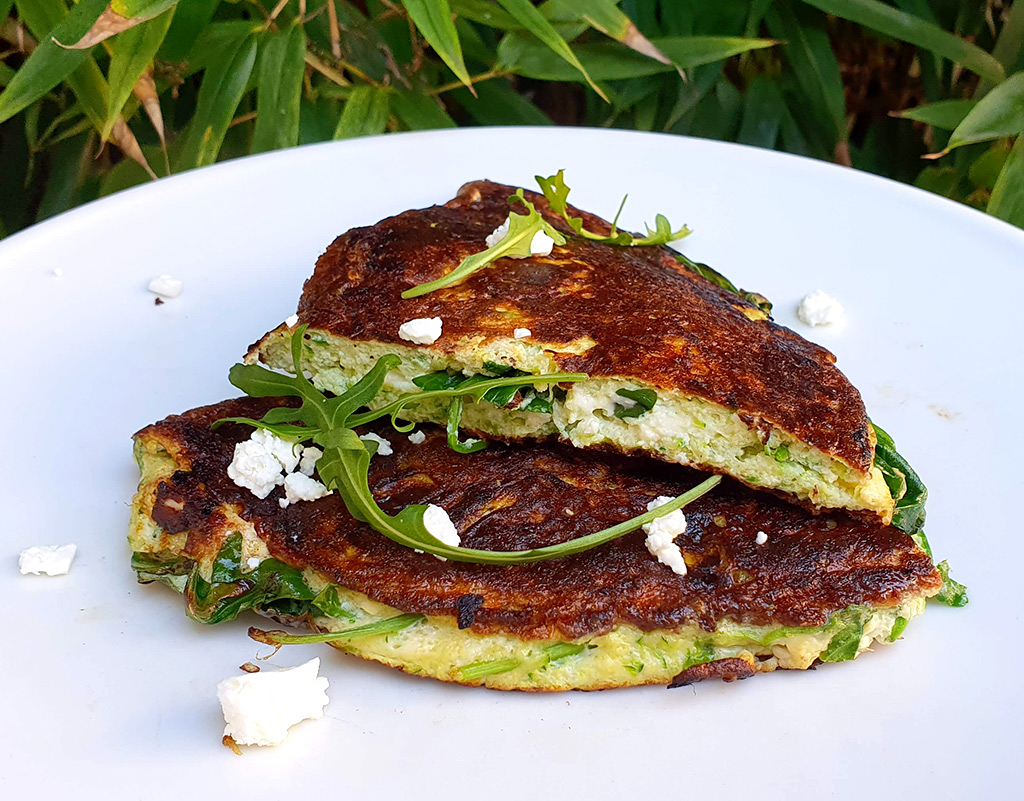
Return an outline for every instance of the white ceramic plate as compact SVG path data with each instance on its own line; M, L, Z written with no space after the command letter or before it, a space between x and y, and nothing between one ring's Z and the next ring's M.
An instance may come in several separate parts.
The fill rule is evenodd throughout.
M309 798L326 790L339 798L693 798L872 797L953 799L1013 796L1023 744L1019 667L1023 660L1018 580L1024 557L1018 506L1023 495L1018 407L1024 394L1019 306L1024 295L1024 233L949 201L865 174L771 152L693 139L596 130L515 128L398 135L310 147L237 161L165 180L86 206L0 243L0 316L5 344L0 481L4 489L0 590L6 621L0 749L0 785L6 798L74 792L76 798ZM250 618L210 628L191 623L171 590L135 584L126 545L127 503L138 481L129 438L135 430L164 416L235 394L225 375L247 345L292 313L314 261L336 234L403 210L445 201L467 180L483 177L525 185L564 166L575 203L608 216L629 191L623 224L635 229L659 211L694 228L685 251L775 301L776 319L828 347L930 488L928 532L938 558L948 558L972 594L966 610L932 606L898 645L808 673L779 672L736 684L545 695L507 694L417 679L322 648L285 648L270 663L290 666L318 654L332 686L325 720L299 725L278 749L249 749L241 759L223 747L215 684L259 651L244 634ZM15 560L25 545L71 541L80 546L72 572L64 578L21 577ZM849 317L842 329L808 329L794 319L800 296L819 287L843 300ZM146 282L164 272L184 280L182 297L155 308Z

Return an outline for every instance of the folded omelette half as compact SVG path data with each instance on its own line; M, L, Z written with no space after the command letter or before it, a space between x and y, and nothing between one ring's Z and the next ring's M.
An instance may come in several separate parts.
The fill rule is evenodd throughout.
M895 495L875 461L876 435L858 392L835 366L833 354L772 321L758 305L708 279L661 247L624 247L581 239L533 192L525 195L567 239L547 256L500 259L461 282L418 297L402 299L402 292L449 274L465 257L486 249L485 239L509 216L512 187L482 181L468 184L446 205L410 211L338 237L319 260L302 293L297 319L307 325L303 362L317 387L340 395L386 352L402 357L373 404L377 407L419 387L437 387L479 376L523 374L523 391L468 404L462 411L460 427L478 436L506 440L557 438L576 447L640 454L730 476L750 487L777 493L812 509L843 509L891 522ZM255 343L246 359L291 370L290 329L284 324ZM416 344L398 334L405 321L440 317L442 334L429 344ZM448 402L436 400L408 408L402 415L414 421L444 422L449 414ZM557 371L587 373L590 380L562 386L530 383L530 376ZM608 232L609 223L573 208L591 230Z
M286 400L241 398L170 417L135 434L135 449L143 477L133 502L130 536L133 566L142 582L162 581L183 594L187 615L206 624L228 620L247 610L308 627L342 650L407 672L463 684L522 690L596 689L656 683L676 686L707 678L742 678L762 672L852 659L874 645L894 642L942 585L942 577L910 535L872 519L839 512L816 514L728 479L686 508L686 531L676 538L688 570L681 576L651 557L641 530L577 555L520 565L490 565L448 561L398 545L352 517L337 494L283 506L280 486L262 500L227 476L236 445L250 436L251 428L233 423L211 430L211 423L224 417L258 417ZM372 456L368 488L389 515L411 504L435 504L448 511L465 547L513 551L557 544L638 515L658 496L671 496L705 478L693 470L658 461L583 450L555 442L498 444L468 456L449 449L444 430L425 425L412 440L381 423L367 429L389 440L394 453Z

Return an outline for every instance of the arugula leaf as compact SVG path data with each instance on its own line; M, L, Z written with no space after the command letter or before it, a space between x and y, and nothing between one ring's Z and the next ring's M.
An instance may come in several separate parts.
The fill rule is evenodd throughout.
M888 639L889 642L895 642L904 632L910 620L899 615L895 620Z
M570 189L564 182L564 170L560 170L554 175L546 177L537 175L535 178L552 211L562 217L576 234L588 240L626 247L639 246L663 246L687 236L692 232L685 225L674 231L668 219L662 214L656 215L654 230L647 226L647 237L636 237L631 233L617 230L617 221L625 202L624 198L608 235L596 233L584 228L582 217L574 217L569 214L568 197Z
M673 251L672 254L680 264L721 288L742 298L755 306L770 318L773 306L771 302L762 295L740 289L727 278L706 264L695 262L681 253Z
M648 389L619 389L616 394L633 401L635 405L629 406L618 404L614 412L614 416L620 419L636 418L653 409L658 399L655 391Z
M865 619L865 609L855 607L843 611L837 614L830 623L830 628L837 627L838 631L832 636L826 649L819 657L822 662L832 662L852 660L856 657L860 647L860 640L863 634Z
M396 355L385 355L355 384L339 397L327 398L304 376L301 363L303 338L307 325L296 328L292 338L293 376L279 374L257 365L235 365L228 374L233 384L248 394L264 397L279 395L301 398L302 405L274 415L272 422L233 418L229 421L278 430L284 427L299 439L310 439L324 449L316 467L324 484L338 492L350 514L398 544L457 561L487 564L521 564L577 554L614 540L663 515L679 509L714 488L722 479L714 475L668 503L611 527L563 543L530 550L510 552L450 547L433 536L423 523L426 505L410 505L393 517L380 508L370 491L368 474L371 451L352 429L389 415L393 425L403 409L428 397L481 399L490 389L522 381L520 375L486 379L450 388L404 395L381 408L357 413L357 409L368 405L381 389L387 372L401 361ZM535 381L546 383L585 380L587 375L555 373L530 377ZM234 597L231 592L213 597L209 588L198 584L199 603L206 606ZM223 419L215 422L214 427L227 421Z
M885 431L872 422L877 440L874 463L881 471L895 503L892 525L909 534L917 533L923 527L925 519L925 504L927 500L927 490L920 478L906 460L896 450L894 441Z
M203 578L198 563L192 563L184 588L187 615L198 622L213 624L233 619L240 613L250 609L277 608L281 611L295 616L322 611L329 615L339 611L337 594L314 593L304 580L301 571L275 559L264 559L254 570L243 572L241 566L242 536L236 533L226 538L215 558L209 581ZM285 601L292 601L291 605L281 605ZM322 603L331 610L320 607L318 603Z
M532 255L531 243L537 234L542 232L554 240L555 245L564 245L566 241L564 236L543 218L532 203L526 200L523 194L523 189L519 189L509 200L510 205L517 202L527 207L527 214L520 214L510 211L508 219L508 231L499 241L485 250L467 257L451 272L435 281L424 283L402 292L401 297L405 299L421 296L445 287L459 283L474 273L491 265L500 258L526 258Z
M463 406L463 397L456 397L451 400L448 411L447 424L447 441L450 449L461 454L467 454L477 452L487 447L487 442L477 439L468 439L464 442L459 440L458 429Z
M331 642L341 642L364 637L385 635L395 633L425 620L425 615L406 613L374 623L336 632L322 632L305 635L294 635L278 630L265 631L251 626L247 636L261 643L279 646L289 644L301 644Z
M188 575L192 568L192 561L176 553L167 551L145 553L141 552L133 552L131 558L131 568L137 572L137 579L140 584L145 584L155 582L163 583L180 593L184 591Z
M934 596L935 600L946 605L957 608L966 606L969 602L966 586L952 579L948 562L944 560L936 566L943 580L943 584L938 594Z

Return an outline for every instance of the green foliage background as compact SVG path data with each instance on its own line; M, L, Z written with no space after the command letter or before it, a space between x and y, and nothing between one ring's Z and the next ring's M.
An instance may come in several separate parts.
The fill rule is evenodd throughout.
M1024 0L557 0L161 0L0 0L0 237L97 197L164 175L242 155L320 141L399 131L474 125L588 125L687 134L794 152L911 182L1024 226Z

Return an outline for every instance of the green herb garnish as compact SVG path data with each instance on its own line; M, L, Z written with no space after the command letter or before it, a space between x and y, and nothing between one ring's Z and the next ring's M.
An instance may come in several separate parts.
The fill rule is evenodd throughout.
M551 414L553 410L552 399L545 394L539 394L532 383L510 382L503 386L494 387L483 394L483 399L501 408L507 408L518 394L522 396L522 404L516 410ZM441 371L412 378L414 384L424 390L433 391L462 387L493 379L488 376L477 375L471 376ZM527 378L538 383L545 383L542 376L535 376L505 365L489 362L484 362L485 369L501 378ZM549 390L549 394L555 390Z
M692 232L685 225L675 231L666 217L660 214L656 216L653 230L647 225L647 237L635 237L632 233L617 230L617 222L626 201L624 197L614 220L609 234L600 234L584 228L582 217L574 217L569 214L568 197L570 189L564 182L564 170L559 170L556 174L548 177L534 176L552 211L562 217L576 234L591 241L626 247L641 246L663 246L687 236Z
M251 626L248 633L251 638L259 642L280 647L289 644L304 644L330 642L343 642L361 638L391 634L405 629L426 619L424 615L407 613L373 623L335 632L321 632L304 635L296 635L280 630L265 631Z
M898 616L895 620L888 639L888 642L895 642L904 632L909 622L907 618L900 616Z
M300 570L273 558L264 559L255 569L246 572L242 568L242 536L236 533L226 538L214 560L210 580L203 578L198 563L183 559L188 566L188 576L182 589L186 603L186 615L200 623L214 624L233 619L242 612L253 608L275 611L297 617L325 614L335 617L351 617L350 613L342 607L335 588L329 586L319 593L314 592L306 583ZM133 557L133 566L142 562ZM144 575L140 572L140 582Z
M679 263L698 275L725 290L749 302L770 318L773 305L767 298L760 294L743 290L739 288L723 275L706 264L695 262L678 252L672 250L672 254Z
M422 523L426 505L410 505L394 516L388 515L377 504L369 488L368 470L371 456L376 452L376 443L361 441L354 428L388 416L398 430L409 430L396 421L404 408L431 397L481 399L488 390L522 380L517 376L490 379L446 389L405 395L379 409L357 412L379 394L387 372L402 361L393 353L380 358L372 369L342 395L328 398L304 376L301 361L305 325L298 327L292 337L292 356L295 375L278 374L258 365L236 364L229 373L230 382L252 397L299 397L303 403L297 407L275 407L260 420L245 418L224 418L213 425L231 422L266 428L281 436L317 443L324 451L316 467L326 487L337 490L350 514L398 544L456 561L489 564L521 564L572 555L597 547L642 527L642 525L682 507L706 493L720 482L720 476L713 476L667 504L606 529L551 546L511 552L470 549L447 545L434 537ZM546 383L584 380L586 375L556 373L533 377Z
M658 397L655 391L648 389L619 389L616 394L629 400L634 401L634 405L628 406L621 404L617 404L613 415L620 419L636 418L653 409L657 401Z
M952 607L965 607L969 601L966 586L952 579L948 562L944 560L938 564L937 568L943 580L943 584L938 594L934 597L936 601Z
M418 285L401 293L403 299L414 298L460 282L474 273L491 265L500 258L526 258L533 255L531 245L535 236L542 232L554 240L555 245L564 245L566 240L562 233L549 224L536 209L533 203L524 199L523 190L519 189L509 200L509 205L519 203L526 207L527 215L510 211L508 218L508 230L500 240L485 250L467 257L451 272L434 281Z
M922 529L925 519L925 504L927 500L927 489L919 477L904 457L897 452L893 439L882 429L872 422L877 441L873 465L879 468L895 502L895 507L892 524L904 532L912 534Z
M860 650L860 641L863 633L866 616L866 610L860 607L854 607L838 613L831 619L829 628L837 628L836 633L832 636L826 649L819 657L822 662L833 662L853 660Z

